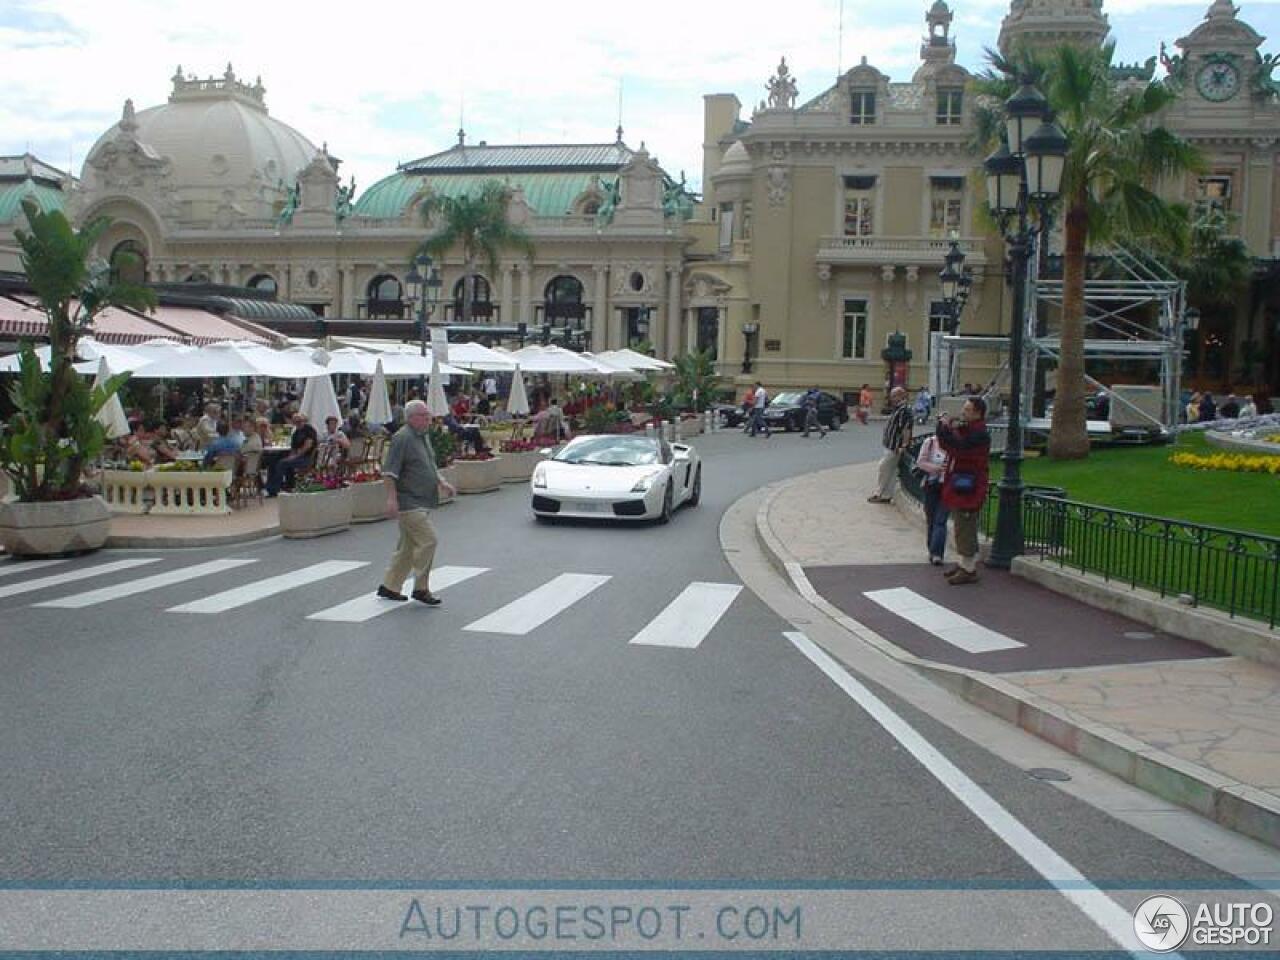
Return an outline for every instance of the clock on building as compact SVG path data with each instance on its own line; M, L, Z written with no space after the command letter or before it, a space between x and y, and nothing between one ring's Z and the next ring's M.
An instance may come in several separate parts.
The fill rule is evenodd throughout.
M1232 63L1222 60L1212 60L1201 67L1196 76L1196 89L1204 99L1215 102L1221 102L1231 99L1240 89L1240 75L1238 69Z

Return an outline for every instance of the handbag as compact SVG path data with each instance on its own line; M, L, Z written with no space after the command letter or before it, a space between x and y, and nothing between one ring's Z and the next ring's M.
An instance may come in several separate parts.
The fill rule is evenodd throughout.
M977 487L977 478L976 474L967 472L953 472L950 477L950 483L952 491L956 493L971 493L975 491Z

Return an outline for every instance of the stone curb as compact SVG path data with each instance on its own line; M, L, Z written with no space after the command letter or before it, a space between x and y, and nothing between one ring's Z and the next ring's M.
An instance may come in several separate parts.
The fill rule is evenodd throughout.
M796 479L771 486L756 512L756 536L771 564L782 573L804 599L859 639L971 703L1148 792L1193 811L1217 823L1275 847L1280 847L1280 799L1174 756L1094 721L1078 717L1061 707L990 674L922 659L902 650L835 607L813 589L799 565L773 531L768 518L775 501Z
M228 535L195 537L153 536L109 536L104 549L139 549L148 550L190 548L239 544L261 540L281 535L279 524L270 527Z

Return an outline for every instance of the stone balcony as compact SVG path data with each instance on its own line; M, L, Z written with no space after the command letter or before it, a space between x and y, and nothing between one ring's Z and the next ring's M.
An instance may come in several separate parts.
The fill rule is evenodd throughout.
M816 258L819 264L841 265L941 267L951 242L948 238L920 236L873 236L844 236L820 238ZM961 237L956 239L966 258L966 265L973 266L986 263L984 239L980 237Z

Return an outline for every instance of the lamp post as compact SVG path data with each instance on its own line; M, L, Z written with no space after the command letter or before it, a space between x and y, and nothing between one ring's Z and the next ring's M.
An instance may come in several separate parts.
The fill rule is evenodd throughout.
M965 254L961 251L957 240L952 238L949 249L944 259L944 268L939 275L943 301L947 310L947 332L953 336L958 330L960 318L972 286L972 269L964 266Z
M438 303L442 283L439 271L430 256L420 254L412 263L410 271L404 278L409 306L417 308L417 321L420 344L420 355L425 362L429 319ZM419 377L419 399L426 399L426 376L425 372Z
M744 354L742 366L742 374L750 374L752 371L752 350L755 338L759 330L759 324L752 322L746 322L742 324L741 329L744 336Z
M1010 358L1011 380L1003 475L999 485L999 506L996 530L988 561L989 566L1007 569L1024 550L1021 463L1023 459L1022 384L1024 365L1028 260L1033 252L1035 235L1047 225L1047 210L1059 193L1069 144L1064 133L1052 121L1047 101L1035 87L1025 81L1005 104L1007 144L1002 144L985 162L989 207L998 221L1009 251L1013 272L1013 316L1011 322Z

